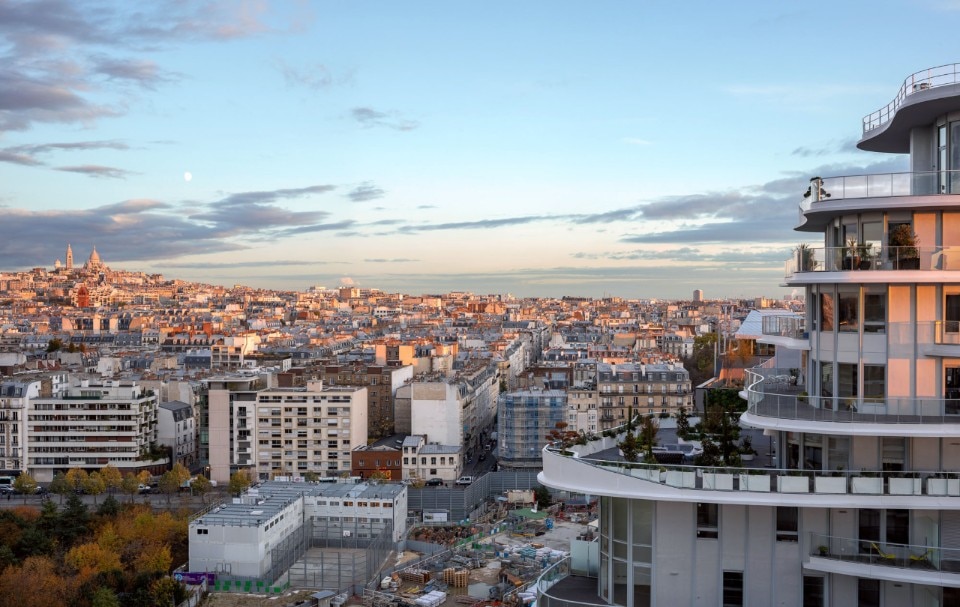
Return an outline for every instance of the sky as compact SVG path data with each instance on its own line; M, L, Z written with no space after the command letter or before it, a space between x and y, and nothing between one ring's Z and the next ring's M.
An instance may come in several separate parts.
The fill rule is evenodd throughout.
M857 151L862 117L890 102L908 74L952 62L949 40L935 34L960 22L960 1L940 0L796 2L448 1L191 1L103 2L0 0L0 272L52 266L70 243L78 264L95 248L109 267L215 284L296 290L349 284L411 294L463 291L551 297L690 298L699 287L707 298L783 296L784 263L797 243L813 239L795 231L799 202L810 177L906 171L906 158Z

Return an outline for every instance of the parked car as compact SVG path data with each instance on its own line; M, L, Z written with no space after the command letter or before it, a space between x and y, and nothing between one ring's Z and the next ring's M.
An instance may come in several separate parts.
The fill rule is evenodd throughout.
M456 485L468 485L472 484L474 480L474 476L462 476L456 480Z
M443 479L437 477L433 477L433 478L428 479L425 484L428 486L442 486L443 484Z

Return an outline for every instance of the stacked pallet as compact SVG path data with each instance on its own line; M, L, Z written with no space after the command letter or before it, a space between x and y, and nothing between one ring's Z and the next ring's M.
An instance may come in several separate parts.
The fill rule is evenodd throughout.
M469 571L465 569L447 568L443 572L443 581L448 584L454 587L461 588L467 587L469 583Z
M400 572L400 576L402 580L422 585L431 580L431 576L430 571L419 569L407 569Z

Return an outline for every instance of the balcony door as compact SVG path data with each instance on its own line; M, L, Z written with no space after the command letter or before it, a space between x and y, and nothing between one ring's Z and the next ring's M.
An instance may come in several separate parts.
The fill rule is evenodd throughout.
M946 367L944 375L945 379L945 389L944 393L945 399L945 413L949 415L955 415L960 414L960 367Z

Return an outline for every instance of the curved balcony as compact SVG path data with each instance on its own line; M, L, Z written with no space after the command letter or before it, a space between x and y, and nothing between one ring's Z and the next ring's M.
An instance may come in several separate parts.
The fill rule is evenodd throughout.
M753 427L779 430L856 435L899 436L941 436L960 437L960 399L889 397L878 399L852 397L808 395L803 385L792 385L785 369L753 369L746 372L746 387L743 393L747 402L747 410L741 417L741 421ZM834 426L826 428L821 424L830 424Z
M808 554L804 560L803 569L852 576L901 582L956 587L960 587L960 550L933 546L905 544L858 539L811 533Z
M551 446L543 450L543 471L538 478L542 484L560 489L616 497L647 498L663 501L774 505L790 504L809 507L847 507L853 498L862 507L939 509L960 507L960 473L931 471L890 472L878 471L832 471L739 467L712 467L635 463L614 459L601 459L602 453L589 454L567 451L567 455Z
M537 598L537 604L543 607L610 607L598 594L598 580L592 577L573 575L571 569L572 557L566 557L543 571L536 582Z
M863 135L866 136L870 132L890 122L898 111L913 94L949 85L960 83L960 64L948 64L922 70L907 77L893 100L885 106L869 114L863 118Z

